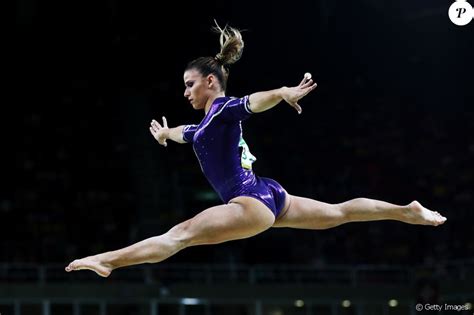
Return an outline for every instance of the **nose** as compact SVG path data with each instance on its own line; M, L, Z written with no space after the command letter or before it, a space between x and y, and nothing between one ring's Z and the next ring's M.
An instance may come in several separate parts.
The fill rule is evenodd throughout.
M184 97L188 98L190 95L190 93L188 89L185 89L184 93Z

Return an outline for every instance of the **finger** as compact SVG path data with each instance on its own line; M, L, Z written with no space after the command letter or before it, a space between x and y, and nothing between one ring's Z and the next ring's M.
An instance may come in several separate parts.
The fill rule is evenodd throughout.
M158 141L160 145L162 145L166 147L167 145L166 139L159 138Z
M161 124L157 121L156 120L152 120L152 124L158 129L161 129L162 128Z
M149 127L149 129L152 135L155 136L156 132L153 128L154 127Z
M307 94L313 90L317 87L317 85L315 82L313 85L309 86L308 87L304 89L304 92L302 97L307 95Z
M300 82L299 86L302 86L311 80L312 77L310 73L308 72L306 72L303 77L302 81Z
M303 110L300 105L299 106L297 102L295 105L297 105L295 107L297 112L299 113L297 114L301 114L303 111Z
M156 125L154 121L152 121L151 124L150 128L155 132L157 132L159 129L157 125Z
M312 85L313 84L313 80L311 79L310 79L302 85L301 84L301 88L303 88L303 89L307 87Z
M162 117L163 121L163 124L164 128L168 128L167 121L165 116Z
M300 105L297 103L292 104L292 106L297 110L298 114L301 114L302 113L302 109Z
M298 86L300 87L304 85L307 80L308 79L304 76L302 80L299 84Z

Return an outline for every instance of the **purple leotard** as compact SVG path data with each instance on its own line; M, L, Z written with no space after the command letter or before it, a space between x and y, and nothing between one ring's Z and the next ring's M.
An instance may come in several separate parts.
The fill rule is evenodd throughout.
M209 111L199 125L186 125L183 130L183 140L193 144L193 148L199 161L204 174L224 203L238 196L249 196L257 199L264 203L277 217L283 208L285 201L286 194L281 185L272 179L256 176L252 170L251 164L257 159L250 152L247 145L243 139L241 121L247 119L252 113L249 108L249 96L243 98L221 97L215 99Z

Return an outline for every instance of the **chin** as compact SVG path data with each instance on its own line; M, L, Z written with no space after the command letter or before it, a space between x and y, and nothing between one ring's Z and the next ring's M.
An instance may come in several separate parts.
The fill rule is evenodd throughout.
M200 106L196 104L191 104L194 109L196 110L200 110L204 108L204 106Z

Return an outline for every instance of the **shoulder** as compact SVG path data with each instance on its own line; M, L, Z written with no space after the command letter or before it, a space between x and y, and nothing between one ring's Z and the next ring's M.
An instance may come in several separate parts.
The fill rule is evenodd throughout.
M248 95L240 98L234 97L225 97L219 98L213 107L213 115L221 116L223 120L230 121L240 121L245 119L249 117L252 113L249 108Z
M241 97L228 96L224 97L220 97L215 100L213 104L213 108L214 106L217 111L227 108L234 107L238 105L244 105L248 103L248 94L247 96Z
M216 109L220 109L228 105L228 104L238 98L231 96L225 96L223 97L219 97L214 100L212 107L215 107Z
M234 104L238 98L231 96L226 96L224 97L219 97L215 99L211 107L211 111L215 114L219 114L226 110L229 106L230 105Z

